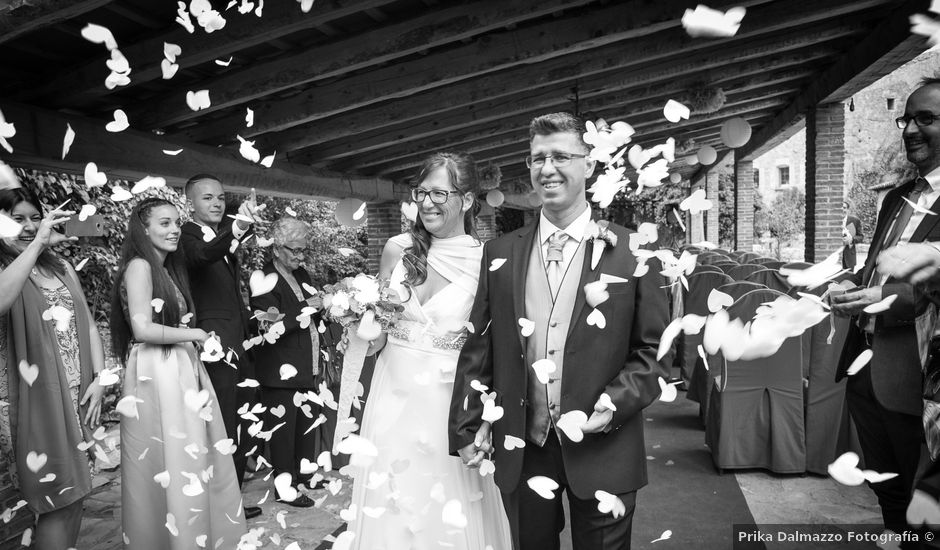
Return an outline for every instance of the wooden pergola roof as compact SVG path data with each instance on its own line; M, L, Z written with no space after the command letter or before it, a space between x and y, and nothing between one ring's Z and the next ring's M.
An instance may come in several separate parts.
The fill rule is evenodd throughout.
M12 0L0 13L0 110L17 128L13 157L0 150L0 158L15 164L79 171L91 160L111 176L161 175L176 183L197 172L215 172L235 188L255 187L279 194L390 200L399 197L423 156L441 149L460 149L501 168L504 182L526 185L527 122L535 115L565 109L633 124L639 143L649 146L672 136L679 142L727 150L718 137L723 120L743 116L754 127L753 139L738 155L752 157L789 134L807 110L820 103L843 100L926 49L925 40L910 34L909 15L927 12L929 0L713 0L708 6L719 9L745 5L748 13L734 38L691 38L679 23L685 9L695 7L695 0L473 0L316 0L307 14L295 0L267 0L260 17L213 1L226 20L224 29L208 34L199 26L190 34L177 21L177 2L141 0ZM665 101L707 87L722 88L727 100L719 111L671 124L662 117ZM81 37L80 30L90 22L109 28L132 68L129 85L106 89L108 50ZM278 152L270 170L240 158L236 135L255 141L262 155ZM179 70L170 80L163 80L164 42L180 45ZM131 128L115 135L103 128L118 107L127 113ZM208 90L212 107L194 112L186 103L187 91ZM66 123L77 133L74 145L64 162L60 157ZM677 160L672 169L691 179L700 168ZM254 111L254 125L245 126L248 108ZM162 152L183 148L177 157Z

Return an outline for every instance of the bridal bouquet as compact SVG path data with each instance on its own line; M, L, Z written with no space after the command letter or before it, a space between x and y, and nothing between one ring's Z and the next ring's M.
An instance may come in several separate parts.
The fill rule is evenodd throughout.
M370 342L379 337L383 331L394 325L403 309L398 293L389 288L389 281L364 274L348 277L335 284L325 286L323 292L313 298L311 305L322 310L325 317L331 321L341 324L345 329L348 344L344 353L339 400L337 410L337 426L334 437L334 450L345 435L353 431L348 425L349 414Z

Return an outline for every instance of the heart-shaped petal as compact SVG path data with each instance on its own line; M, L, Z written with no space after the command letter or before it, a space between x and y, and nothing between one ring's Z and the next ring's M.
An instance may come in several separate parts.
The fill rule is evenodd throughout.
M523 317L518 319L518 324L520 328L520 332L523 337L527 337L531 336L534 331L535 326L534 322L528 319Z
M504 449L508 451L519 448L520 449L525 447L525 441L517 437L510 435L506 435L504 439Z
M616 519L624 516L626 511L624 503L615 495L598 489L595 493L595 497L598 501L597 510L604 514L610 514Z
M80 221L84 221L88 219L88 217L94 215L97 211L96 205L91 204L86 204L81 207L78 217Z
M161 67L162 79L167 80L172 79L175 75L179 69L179 65L174 62L167 59L161 60Z
M112 201L116 202L120 202L128 200L134 197L130 192L121 186L115 185L112 189L112 193L110 197Z
M27 455L27 468L34 473L36 473L44 467L49 457L44 453L37 453L34 451L30 451Z
M295 500L298 496L298 492L292 484L292 475L287 471L276 476L274 482L278 497L283 500L289 502Z
M611 397L605 392L601 394L598 400L598 404L612 411L617 411L617 407L612 401Z
M857 486L862 484L865 480L865 476L857 466L859 462L859 456L853 452L848 452L843 454L827 467L828 472L832 478L843 485L852 486Z
M255 297L261 295L271 292L277 283L278 279L278 274L275 272L267 274L260 270L255 270L251 275L249 279L249 287L251 291L251 297Z
M677 395L677 391L676 386L679 382L672 383L668 383L660 376L658 380L661 390L661 394L659 399L664 402L672 402L676 399Z
M462 509L462 503L458 500L454 499L446 502L442 509L442 520L445 525L459 529L464 529L467 525L468 521Z
M113 120L106 125L106 129L108 132L117 133L129 128L129 122L126 113L120 109L116 109L113 114Z
M940 502L928 493L919 489L915 489L910 502L906 511L907 523L915 527L920 527L924 525L935 526L940 525Z
M115 407L115 410L125 417L130 418L139 418L139 414L137 406L138 402L144 402L132 395L126 395L118 401Z
M716 289L712 289L707 298L707 305L710 312L715 313L721 309L729 307L734 303L734 299L729 295Z
M606 319L603 313L598 309L594 309L587 317L586 321L588 325L595 326L600 329L604 329L606 326Z
M21 377L27 384L30 388L38 377L39 373L39 369L37 365L31 365L25 360L20 360L18 366L18 370Z
M418 206L413 202L401 202L401 211L405 218L414 223L416 222L418 213Z
M492 461L487 459L483 459L480 464L479 469L479 474L484 477L495 473L495 465Z
M689 107L686 106L672 99L669 99L663 109L664 116L669 122L676 123L683 119L688 119L691 113Z
M194 111L205 109L211 106L211 102L208 90L201 90L194 92L189 90L186 95L186 102L190 109ZM294 499L286 499L290 501Z
M168 471L164 470L164 471L158 473L153 476L153 480L160 485L165 489L169 487L170 483L170 475Z
M282 380L287 380L294 377L298 374L298 370L293 365L287 364L282 364L279 370L280 378Z
M495 404L495 399L487 399L483 405L482 420L491 423L495 422L504 416L504 411L502 407Z
M102 172L98 171L96 163L90 161L86 166L84 172L84 176L87 187L90 188L103 187L107 182L107 176Z
M558 483L553 479L543 476L535 476L528 479L526 483L530 489L531 489L544 499L550 500L555 498L554 490L557 490L559 487Z
M549 359L541 359L536 361L532 364L532 368L534 371L539 382L543 384L548 384L550 380L550 375L558 370L555 362Z
M579 410L574 410L561 415L556 423L556 427L560 429L570 440L576 443L582 441L584 437L582 428L588 419L587 414Z
M182 51L181 47L177 44L169 43L164 42L164 54L165 58L171 62L175 62L177 56L181 55Z
M584 286L585 300L588 305L593 308L597 308L601 304L605 302L609 299L609 294L607 290L607 283L599 280L587 284Z

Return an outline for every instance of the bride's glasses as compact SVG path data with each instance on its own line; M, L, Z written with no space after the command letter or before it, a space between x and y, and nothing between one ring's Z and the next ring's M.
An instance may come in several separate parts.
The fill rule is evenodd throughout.
M442 204L446 203L450 195L453 194L459 195L460 191L435 190L427 190L418 188L414 188L411 192L412 199L417 203L423 203L426 197L430 197L433 204Z

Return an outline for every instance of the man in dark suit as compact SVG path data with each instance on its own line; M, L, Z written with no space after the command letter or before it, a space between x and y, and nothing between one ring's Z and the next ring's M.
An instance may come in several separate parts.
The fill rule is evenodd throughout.
M591 220L590 206L585 199L585 184L596 164L587 158L583 121L565 112L536 117L530 125L530 173L532 186L542 201L541 215L535 223L485 244L479 285L470 319L475 329L460 353L450 412L450 451L474 467L492 450L496 466L495 480L502 493L516 550L557 549L565 520L559 491L567 491L575 550L629 548L636 491L647 482L642 410L660 395L659 377L668 377L668 371L655 359L660 337L668 321L668 302L658 262L643 277L634 277L638 262L629 249L629 231L611 223L606 231ZM483 397L475 380L491 389L504 413L492 426L483 420ZM616 496L624 505L624 515L599 513L595 492L600 489ZM527 482L539 476L550 478L561 487L551 500L541 497ZM607 300L587 305L585 284L606 281ZM584 438L558 427L562 417L579 425ZM594 308L606 318L606 328L600 328L591 315ZM542 359L554 366L537 374L533 364ZM605 245L596 268L591 267L594 249ZM535 328L523 335L519 320L525 317ZM507 260L503 266L493 270L495 260Z
M842 263L843 267L853 272L857 262L857 254L856 245L863 242L864 238L862 230L861 220L853 214L853 204L847 199L843 201L843 209L845 213L845 217L843 221L843 240Z
M840 360L838 379L845 376L846 369L863 350L871 348L873 355L868 366L849 378L846 392L849 408L857 427L867 469L898 474L897 478L870 485L878 498L886 528L899 532L906 528L905 511L909 502L923 439L922 414L922 366L925 360L932 330L923 288L893 277L892 271L876 261L882 251L901 245L940 240L940 218L926 214L926 209L940 213L940 111L940 80L927 81L908 97L905 114L896 121L902 130L907 157L917 168L919 177L892 190L886 196L879 214L867 261L855 281L859 286L832 298L834 310L853 319ZM863 313L864 308L892 295L898 296L888 310L874 315Z
M204 363L214 388L228 436L238 444L238 450L233 454L238 479L241 484L246 467L248 446L247 423L240 431L238 409L244 402L254 402L253 388L239 388L236 384L247 378L254 378L253 366L243 347L243 342L249 335L248 329L249 313L240 292L238 256L234 253L239 243L251 233L251 224L245 220L254 219L258 208L250 199L239 207L240 220L234 222L225 216L225 196L223 187L218 178L207 174L200 174L190 178L185 187L185 193L192 210L192 220L182 226L181 243L185 254L198 327L219 337L223 350L234 350L229 359ZM246 518L256 517L262 512L259 507L245 506Z

